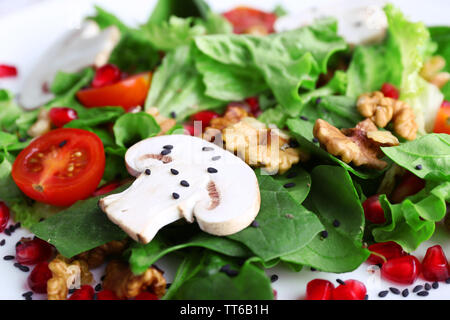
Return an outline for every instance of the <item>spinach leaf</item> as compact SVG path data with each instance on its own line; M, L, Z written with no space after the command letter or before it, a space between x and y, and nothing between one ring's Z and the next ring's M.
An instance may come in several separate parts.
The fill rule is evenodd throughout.
M294 185L286 189L293 198L300 204L305 200L308 195L310 191L311 185L311 177L309 173L305 170L297 166L282 175L277 175L273 177L279 184L284 185L293 183Z
M105 196L99 196L85 200L79 201L70 207L58 213L31 227L31 231L38 237L48 242L56 247L58 251L65 257L70 258L78 254L89 250L111 241L125 239L127 236L118 226L111 222L98 206L99 199ZM119 192L125 190L130 184L121 187L113 192Z
M307 265L326 272L347 272L355 269L368 258L369 254L368 250L362 247L362 239L364 227L364 215L358 194L347 171L339 166L317 166L311 171L312 183L312 188L307 200L304 205L317 214L327 233L326 237L321 234L315 236L313 240L304 247L294 253L282 257L283 261L293 264ZM335 219L340 223L338 227L334 226Z
M259 225L257 228L251 226L235 234L228 236L229 238L240 242L246 246L256 255L264 261L268 261L293 252L297 251L311 241L314 236L324 228L316 216L298 203L283 186L270 176L257 173L260 188L261 202L261 208L256 220Z
M117 145L121 147L129 147L139 141L150 137L154 136L160 132L160 128L155 119L150 115L144 112L140 112L138 113L128 113L123 115L118 119L114 125L113 129Z
M9 204L22 200L23 196L22 193L13 180L11 176L12 165L14 161L14 157L6 153L0 153L0 199L5 202Z
M63 127L70 128L74 128L95 127L102 124L113 122L118 118L126 112L120 107L102 107L94 108L76 107L72 109L74 109L77 113L78 118L70 122Z
M395 147L386 147L382 149L386 156L393 160L394 162L412 172L416 175L423 179L445 182L450 180L450 136L446 134L428 134L413 141L404 143Z

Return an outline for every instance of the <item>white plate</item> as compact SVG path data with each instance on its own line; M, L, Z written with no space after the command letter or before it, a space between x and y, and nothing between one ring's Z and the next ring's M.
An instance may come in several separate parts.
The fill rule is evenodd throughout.
M32 5L5 15L0 1L0 62L19 66L19 77L14 79L0 80L0 88L7 88L16 93L20 93L20 89L25 77L44 50L67 30L79 26L84 16L93 13L93 4L98 4L118 15L126 24L133 25L145 21L156 1L136 0L96 0L68 0L64 1L52 0L41 0ZM272 286L278 293L278 299L300 299L304 297L307 282L315 278L321 278L333 281L337 279L356 279L365 283L368 290L369 299L379 299L377 293L393 286L401 289L407 288L411 289L416 285L426 283L419 279L414 285L400 286L381 280L378 270L370 274L367 264L362 264L357 270L343 274L334 274L312 271L308 268L296 273L280 267L267 270L268 275L278 274L279 278ZM6 244L0 247L0 299L23 299L22 294L29 290L27 283L27 274L12 266L15 261L4 261L2 256L15 254L15 244L23 236L30 235L26 230L20 229L11 236L0 234L0 239L6 239ZM361 2L356 0L352 1L320 0L263 0L209 0L210 4L214 11L222 12L238 5L248 5L267 10L273 9L279 3L294 16L302 17L312 7L334 6L341 9ZM394 0L393 3L401 7L403 11L413 19L423 21L429 25L449 24L450 1L444 0L423 1L419 0ZM438 229L431 240L421 245L414 254L421 260L430 245L440 244L450 258L450 233L438 225ZM441 281L439 289L432 289L428 297L423 298L411 293L407 299L450 299L450 286ZM165 270L168 283L172 280L177 264L173 259L167 258L157 264ZM389 294L385 299L405 299L400 295ZM102 276L102 267L95 271L96 282ZM44 298L44 295L35 295L34 299Z

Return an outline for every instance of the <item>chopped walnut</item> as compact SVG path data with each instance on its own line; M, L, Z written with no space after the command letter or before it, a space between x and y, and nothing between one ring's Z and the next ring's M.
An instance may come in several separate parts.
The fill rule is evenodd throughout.
M240 121L225 128L222 133L226 149L236 154L240 157L248 164L252 166L263 167L270 173L278 172L282 174L291 168L294 164L299 162L301 154L300 149L291 147L289 143L290 137L285 133L277 128L273 129L269 128L263 123L251 117L246 117Z
M50 131L51 129L51 122L49 114L49 111L43 108L39 112L38 116L37 121L28 129L27 134L32 137L37 137L42 135Z
M112 291L120 298L134 298L141 292L150 290L160 298L165 294L166 286L166 281L161 271L153 267L148 268L145 272L140 275L134 275L130 269L127 263L117 260L113 260L106 266L106 275L103 284L103 288Z
M156 107L152 107L145 111L147 113L154 117L156 122L157 122L161 129L160 133L157 135L163 135L168 131L175 125L176 125L176 120L171 118L168 118L160 114L158 109Z
M230 104L227 109L223 116L224 117L218 117L211 120L209 127L206 127L202 138L208 141L213 141L218 142L221 138L221 134L224 129L242 120L242 119L250 116L248 112L238 104L234 105Z
M372 121L369 118L361 122L354 128L340 130L330 124L322 119L317 119L313 131L314 135L325 149L331 154L339 157L346 163L352 162L357 166L365 166L376 169L383 169L387 166L386 162L379 159L382 154L380 146L393 146L399 144L398 140L388 131L379 131Z
M64 300L67 298L68 290L71 289L78 288L82 285L92 283L93 277L86 262L81 260L73 260L65 258L59 255L49 263L49 268L52 273L52 278L48 280L47 285L48 300Z
M127 239L120 241L112 241L107 243L88 251L82 253L76 256L76 260L82 260L87 262L89 269L97 268L102 265L105 261L107 257L120 255L124 250L128 242Z
M440 56L433 56L425 62L420 72L420 74L424 79L440 88L442 88L450 79L450 73L446 72L440 72L445 67L446 63L445 59Z
M389 122L393 121L394 129L398 135L408 140L414 140L416 137L418 126L415 120L415 115L413 110L407 103L384 96L383 92L376 91L376 92L364 94L359 97L357 103L357 108L361 115L372 120L378 127L384 128Z

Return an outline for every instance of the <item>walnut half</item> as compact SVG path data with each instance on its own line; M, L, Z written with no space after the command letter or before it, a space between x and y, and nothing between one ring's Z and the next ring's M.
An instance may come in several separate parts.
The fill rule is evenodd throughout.
M313 131L314 136L318 139L321 145L331 154L340 158L346 163L352 162L357 166L364 166L380 170L386 167L387 163L379 158L382 154L380 146L393 146L399 144L397 138L388 131L379 131L369 118L357 124L355 128L340 130L322 119L317 119Z

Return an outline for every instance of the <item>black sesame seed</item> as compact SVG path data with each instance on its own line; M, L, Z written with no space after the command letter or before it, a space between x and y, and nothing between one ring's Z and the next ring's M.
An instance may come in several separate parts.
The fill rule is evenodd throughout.
M150 169L146 169L145 172L146 175L150 175L151 174L151 170Z
M336 279L336 282L342 285L345 285L346 283L344 281L340 279Z
M423 285L418 285L414 287L413 290L414 293L421 291L423 289Z
M317 143L319 140L318 139L314 137L312 140L313 143Z
M22 294L23 297L32 296L33 294L33 292L31 291L29 291Z
M378 296L382 298L388 296L386 295L390 292L387 290L385 290L380 292L379 291Z
M169 289L172 284L173 283L166 283L166 289Z
M22 265L19 263L14 263L14 266L20 270L24 272L28 272L30 270L29 267Z
M175 169L170 169L170 170L173 175L177 175L180 173Z
M404 289L402 292L402 296L405 297L407 297L409 294L409 290L408 289Z
M162 147L164 148L162 149L166 149L169 150L173 149L173 145L166 145Z
M236 270L231 270L231 269L225 273L227 274L227 275L231 277L234 277L238 275L238 271Z
M179 199L180 196L178 196L180 195L174 192L173 194L172 192L172 197L175 199Z
M14 260L15 258L15 256L11 255L6 255L2 258L7 261L10 260Z
M212 151L215 150L211 147L204 147L203 146L202 151Z
M317 270L318 269L316 269L312 267L311 266L310 271L312 271L313 272Z
M4 246L6 242L5 238L4 240L3 238L0 242L0 246Z
M19 140L19 142L23 142L27 141L27 138L25 137L21 137L17 140Z
M297 185L293 182L289 182L291 183L287 183L283 185L285 189L286 188L291 188L296 186Z
M99 283L95 286L94 290L95 288L95 291L101 291L102 290L102 286L101 283Z
M215 156L211 158L213 160L211 161L216 161L220 159L222 157L220 156Z
M15 224L14 227L16 230L21 227L21 223L19 222Z
M321 98L317 98L316 100L316 104L320 104L322 100Z
M437 282L433 282L432 285L433 290L434 289L438 289L439 287L439 283Z
M298 176L298 173L293 171L289 173L288 173L286 177L289 179L290 179L294 178Z
M32 297L33 296L27 296L26 295L25 300L33 300Z
M252 222L251 225L252 227L257 228L259 227L259 224L256 220Z
M207 172L210 173L216 173L219 171L217 169L210 167L208 169L207 167Z
M419 296L420 296L424 297L429 295L429 292L427 291L421 291L416 294Z
M164 156L165 155L167 155L171 153L171 150L169 149L164 149L160 154Z
M278 278L278 275L274 274L270 277L270 279L272 283L278 280L279 276Z
M419 164L420 165L416 165L415 168L417 170L422 170L423 166Z
M234 270L231 269L230 265L226 264L228 265L223 266L220 270L222 272L226 273L228 276L233 277L237 275L238 273L238 271Z
M335 219L333 222L333 226L335 227L339 227L340 225L340 221L339 221Z
M400 294L400 290L394 287L390 287L389 289L392 293L397 295Z
M176 114L173 110L171 113L170 111L170 117L172 118L176 118Z
M9 229L5 229L4 232L6 235L10 236L11 235L11 231Z
M189 183L187 181L183 180L181 182L180 180L180 185L185 187L189 187Z
M299 143L295 140L290 140L289 143L289 147L291 148L295 148L299 147Z
M431 285L429 283L425 283L424 288L426 291L427 291L431 290Z
M364 300L368 300L369 298L368 294L367 293L364 297Z
M325 239L326 238L328 237L328 232L325 230L321 232L321 237Z
M450 284L450 278L448 278L445 280L446 284Z
M305 116L300 116L300 119L306 121L310 120Z
M67 140L65 140L59 143L59 147L61 148L65 145L67 144Z
M16 228L15 229L15 225L10 225L8 228L11 233L13 233L14 232Z

